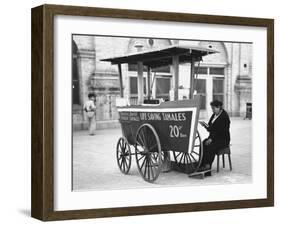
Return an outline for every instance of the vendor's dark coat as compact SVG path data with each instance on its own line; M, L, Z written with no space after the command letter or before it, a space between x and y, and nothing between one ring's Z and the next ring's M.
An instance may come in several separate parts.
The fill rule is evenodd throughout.
M209 126L207 130L209 131L209 138L211 138L213 142L217 142L224 143L227 145L229 144L230 140L230 131L229 133L230 125L230 120L228 115L226 111L224 110L222 110L222 111L218 118L212 124L212 121L215 116L215 114L212 115L208 123Z

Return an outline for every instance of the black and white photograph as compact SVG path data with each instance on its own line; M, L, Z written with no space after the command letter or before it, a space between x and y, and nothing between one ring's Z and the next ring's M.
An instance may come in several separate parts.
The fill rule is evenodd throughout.
M72 76L72 119L72 190L77 192L97 190L97 191L133 189L225 185L232 184L252 184L252 89L253 63L253 43L215 40L199 40L139 37L109 36L94 34L72 34L71 44Z

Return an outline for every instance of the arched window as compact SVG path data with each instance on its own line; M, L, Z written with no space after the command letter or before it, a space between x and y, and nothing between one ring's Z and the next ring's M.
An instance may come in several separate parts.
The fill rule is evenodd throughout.
M80 104L79 86L79 76L78 65L77 58L78 52L78 48L75 42L73 40L72 42L72 103L75 104Z

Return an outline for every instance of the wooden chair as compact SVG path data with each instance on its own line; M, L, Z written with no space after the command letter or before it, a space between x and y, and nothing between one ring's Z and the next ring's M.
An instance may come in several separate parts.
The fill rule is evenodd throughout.
M220 162L219 164L220 160L220 156L222 155L223 164L223 168L225 168L225 160L224 155L228 155L229 165L230 171L232 170L231 155L230 146L228 146L224 148L219 150L217 154L216 153L217 159L217 172L219 172Z

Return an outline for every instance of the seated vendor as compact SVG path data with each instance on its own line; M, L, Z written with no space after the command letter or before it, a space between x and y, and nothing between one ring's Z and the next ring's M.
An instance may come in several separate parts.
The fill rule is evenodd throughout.
M213 113L208 123L209 124L201 124L208 130L209 134L208 138L203 141L203 156L201 164L199 171L203 171L211 169L215 156L219 150L229 145L230 141L230 131L229 133L230 125L230 119L227 113L222 107L223 103L221 101L215 100L210 103L212 110Z

